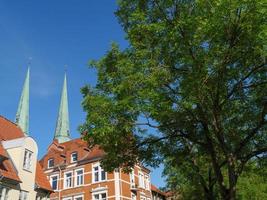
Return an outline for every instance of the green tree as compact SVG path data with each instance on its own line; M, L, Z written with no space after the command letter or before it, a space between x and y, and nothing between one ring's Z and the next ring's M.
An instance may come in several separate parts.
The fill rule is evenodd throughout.
M117 167L122 167L127 170L137 162L143 162L149 165L154 166L174 156L182 160L188 156L191 160L186 161L187 165L194 174L199 174L203 162L202 158L210 163L212 176L222 199L232 200L236 198L236 189L237 181L248 161L258 156L265 159L267 148L266 120L267 104L266 29L266 2L257 0L242 0L236 1L225 0L120 0L116 14L126 34L129 44L128 48L121 50L115 43L103 58L90 64L98 70L98 80L95 87L86 86L81 90L84 96L83 105L84 109L88 114L85 122L80 128L90 145L99 144L107 154L102 163L107 170L111 170ZM195 166L189 165L192 160Z
M165 155L164 168L163 174L166 179L167 184L167 188L172 191L176 191L177 194L179 194L181 200L188 200L209 199L211 200L219 198L218 192L218 188L216 184L216 179L209 159L205 158L206 157L200 154L198 155L191 153L185 154L177 156L174 152L178 151L174 149L170 155Z
M190 166L186 166L184 162L183 163L179 162L179 167L174 164L176 163L169 160L165 162L164 176L167 177L167 182L168 184L165 190L169 190L176 191L179 195L179 199L184 200L192 200L205 199L209 198L211 199L215 199L219 198L219 193L218 188L211 180L211 184L207 184L212 187L211 189L203 187L203 178L204 182L208 183L211 176L208 172L210 172L210 167L207 162L203 164L200 169L203 173L196 173ZM246 165L237 183L237 199L260 200L267 199L267 173L266 164L260 163L253 160ZM211 196L207 196L208 193ZM209 190L209 192L206 191Z
M241 175L237 185L237 189L238 193L237 195L238 199L243 200L241 199L258 200L267 199L267 170L266 165L267 163L259 163L254 161L249 163L248 164L245 168L244 171Z

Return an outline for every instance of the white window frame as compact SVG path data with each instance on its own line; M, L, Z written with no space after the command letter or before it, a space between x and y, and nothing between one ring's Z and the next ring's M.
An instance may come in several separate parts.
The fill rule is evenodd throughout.
M33 152L25 148L24 152L23 161L23 169L27 171L32 171L32 164L33 156Z
M145 175L144 177L146 178L144 178L145 182L145 188L146 190L150 190L150 179L149 175Z
M49 160L48 158L47 164L47 168L53 168L54 166L54 158L50 158ZM50 165L50 161L53 161L53 166Z
M75 196L74 195L73 200L77 200L77 198L82 198L82 200L84 200L84 195L77 195L79 196Z
M54 190L53 187L52 183L52 179L53 177L57 177L57 186L55 190L56 191L60 188L58 187L59 185L59 174L54 174L56 175L51 175L50 178L50 184L52 189Z
M135 193L131 192L131 200L137 200L137 195Z
M130 180L131 186L135 186L135 178L134 169L132 169L132 170L129 175L130 175Z
M140 200L147 200L147 198L146 197L141 195L140 198Z
M19 200L28 200L29 198L29 193L30 192L21 190L19 196Z
M96 183L103 182L108 180L107 176L107 172L104 171L100 165L99 161L98 163L93 164L92 167L92 183ZM97 171L94 171L95 166L96 167L98 167L98 181L95 181L95 172ZM102 180L102 174L103 170L105 173L105 179Z
M10 190L11 189L5 186L1 185L0 185L0 200L8 200L8 195Z
M72 197L66 197L64 198L62 199L64 200L72 200Z
M76 169L75 172L75 180L74 178L75 184L74 183L75 187L81 186L84 185L84 169L82 168L78 168L80 169ZM81 184L77 184L78 179L78 175L77 173L78 171L82 171L83 172L82 175L79 175L80 176L82 176L82 183Z
M101 198L97 199L95 197L95 195L100 195L104 194L105 192L106 196L106 199L105 200L108 200L108 194L106 190L103 191L95 192L92 193L92 200L104 200L102 198L102 195ZM101 196L99 196L99 197L100 197Z
M78 161L78 153L77 151L73 152L71 154L71 163L74 163ZM77 159L77 160L73 160L73 155L76 155Z
M68 171L64 173L64 189L72 188L73 186L73 171ZM66 176L67 174L71 174L70 178L71 182L70 181L71 186L67 186L67 180Z
M144 181L145 177L144 179L144 173L140 171L139 171L138 175L138 179L139 187L141 188L145 188L145 184Z

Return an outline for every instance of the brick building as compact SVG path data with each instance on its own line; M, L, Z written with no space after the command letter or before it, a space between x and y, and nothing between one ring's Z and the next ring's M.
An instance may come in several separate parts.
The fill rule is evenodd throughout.
M55 192L51 196L51 200L61 199L66 200L83 200L87 199L100 200L110 199L119 200L123 199L144 200L151 200L152 196L151 194L150 171L144 167L136 165L130 174L123 173L121 169L118 169L111 173L108 173L103 170L100 165L100 160L103 158L104 152L97 147L89 150L87 143L80 139L71 139L69 131L68 97L67 94L67 82L65 74L60 104L56 128L55 130L54 139L48 148L46 153L40 162L46 175L48 176L51 185Z
M72 200L79 200L92 199L97 200L112 199L116 200L123 199L132 199L151 200L151 194L149 170L140 166L135 166L134 171L129 174L125 174L119 169L111 173L105 172L101 167L99 162L104 154L100 149L96 147L90 150L87 147L87 143L79 139L76 139L61 143L56 140L50 145L46 154L40 161L45 173L49 177L51 185L55 192L50 197L51 200L55 199Z
M167 198L167 194L156 187L155 185L151 184L152 199L153 200L166 200Z
M96 147L89 149L87 143L80 139L70 139L69 126L68 101L66 73L65 75L57 123L54 138L40 162L37 159L38 147L34 139L29 136L29 92L30 70L28 70L20 100L15 122L14 123L0 116L0 200L13 200L17 199L22 200L54 200L83 200L87 199L100 200L110 199L119 200L123 199L142 200L152 200L152 196L150 178L150 170L140 165L135 165L131 173L127 174L118 169L109 173L105 172L101 167L100 162L104 155L104 153L100 148Z

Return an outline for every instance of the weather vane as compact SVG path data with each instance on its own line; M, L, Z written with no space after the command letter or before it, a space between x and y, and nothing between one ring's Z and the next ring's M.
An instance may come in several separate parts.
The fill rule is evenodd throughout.
M68 65L66 64L65 63L64 68L65 72L67 72Z
M29 57L28 60L28 66L31 66L32 57Z

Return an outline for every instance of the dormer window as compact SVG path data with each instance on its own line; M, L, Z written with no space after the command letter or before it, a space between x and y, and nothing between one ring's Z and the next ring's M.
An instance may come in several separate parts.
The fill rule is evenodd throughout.
M77 152L73 152L71 155L71 163L76 162L77 162L78 158L78 153Z
M33 170L31 169L33 156L33 152L32 152L27 149L25 149L24 156L23 165L23 169L29 171Z
M54 167L54 159L52 158L48 160L48 165L47 163L48 168L50 168Z

